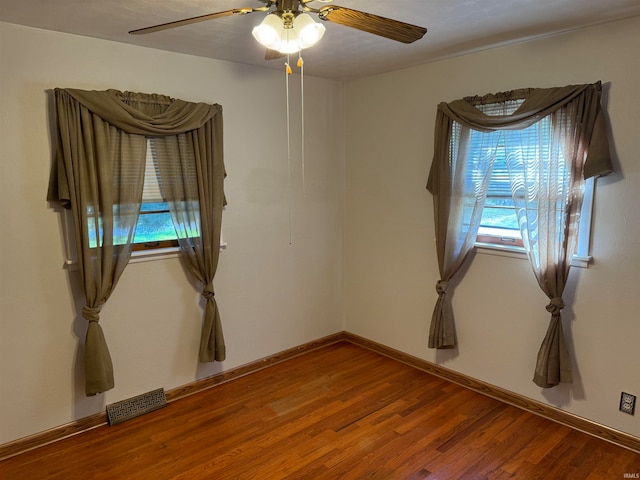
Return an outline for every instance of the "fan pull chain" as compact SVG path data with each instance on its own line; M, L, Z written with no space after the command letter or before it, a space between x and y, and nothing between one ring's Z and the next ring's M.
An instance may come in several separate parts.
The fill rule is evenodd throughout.
M290 127L290 112L289 89L289 76L293 73L289 64L289 55L287 55L287 60L285 63L285 75L286 97L286 119L287 141L287 152L288 174L289 202L288 200L289 218L289 245L292 245L293 241L292 228L292 202L293 195L291 165L291 150Z
M291 116L290 107L289 78L292 72L289 55L287 55L287 60L285 64L286 109L287 150L288 174L289 202L289 244L293 245L293 210L292 206L293 202L293 191L291 163L291 131L290 120ZM303 189L303 194L306 198L305 152L305 125L304 102L304 61L300 50L297 65L300 70L301 86L301 161Z
M299 51L299 57L297 63L297 67L300 68L301 101L301 162L302 172L303 192L303 196L306 197L306 186L305 163L305 125L304 102L304 61L301 55L301 51Z

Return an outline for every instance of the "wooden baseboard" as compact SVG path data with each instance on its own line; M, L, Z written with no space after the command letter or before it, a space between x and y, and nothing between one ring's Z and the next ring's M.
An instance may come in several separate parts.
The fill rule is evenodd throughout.
M302 345L213 376L202 379L166 392L167 401L172 402L257 371L306 353L342 341L347 341L398 361L498 400L628 449L640 454L640 438L599 424L548 405L464 375L429 362L347 332L341 332ZM0 461L19 454L108 424L105 411L43 432L0 445Z
M174 401L241 377L258 371L273 365L338 342L346 340L347 336L343 331L278 353L237 368L225 371L219 374L214 375L171 390L165 393L168 402Z
M453 371L439 365L406 354L394 349L347 332L343 332L345 340L439 377L495 399L572 428L630 450L636 453L640 453L640 438L600 424L549 405Z

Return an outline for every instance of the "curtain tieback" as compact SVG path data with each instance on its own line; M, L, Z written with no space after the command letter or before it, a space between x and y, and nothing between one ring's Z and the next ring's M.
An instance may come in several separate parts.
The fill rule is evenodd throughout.
M215 298L215 293L213 289L213 287L206 287L203 289L202 296L207 300L213 300L214 296Z
M87 305L85 305L82 310L82 317L89 321L90 322L99 322L99 319L100 307L91 307Z
M550 300L550 304L546 306L546 310L554 316L559 316L561 311L565 306L565 305L562 298L560 297L555 297Z
M439 295L444 295L446 292L449 284L447 281L439 280L436 285L436 290Z

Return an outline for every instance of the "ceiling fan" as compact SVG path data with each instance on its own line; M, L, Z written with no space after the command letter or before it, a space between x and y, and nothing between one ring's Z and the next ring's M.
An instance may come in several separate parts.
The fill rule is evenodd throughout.
M130 31L129 34L145 34L228 16L249 14L255 12L270 12L260 26L265 26L274 29L266 33L277 37L271 44L261 36L257 26L252 33L259 42L267 47L267 59L276 58L282 54L294 52L312 45L319 40L324 32L324 26L317 24L311 20L309 13L315 14L321 20L335 23L408 44L422 38L428 29L396 20L336 5L330 5L314 8L307 4L314 2L330 3L334 0L257 0L266 5L258 7L239 8L188 18ZM288 42L289 35L295 35L295 42Z

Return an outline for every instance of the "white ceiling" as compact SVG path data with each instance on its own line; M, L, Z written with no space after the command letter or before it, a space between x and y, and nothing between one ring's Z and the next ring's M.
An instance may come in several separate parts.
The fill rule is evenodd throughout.
M407 67L483 49L640 15L640 1L636 0L333 0L339 5L425 27L429 30L420 41L407 45L333 23L323 22L327 30L320 43L304 52L305 74L338 79L350 79ZM172 51L272 68L282 68L282 60L264 61L264 49L258 45L251 35L251 29L263 19L265 13L226 17L145 35L129 35L128 31L153 25L235 8L264 6L257 0L0 0L0 21L24 25ZM327 4L314 1L309 5L317 8Z

